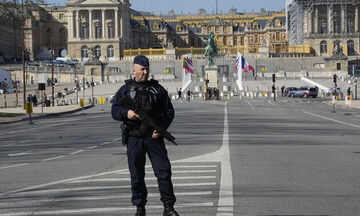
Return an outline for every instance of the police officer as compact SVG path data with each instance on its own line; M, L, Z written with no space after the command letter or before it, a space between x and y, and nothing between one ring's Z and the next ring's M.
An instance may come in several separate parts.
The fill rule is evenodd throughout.
M161 200L164 205L164 209L163 216L179 216L173 207L176 200L173 190L173 185L171 179L171 165L168 157L163 138L152 128L141 129L142 133L139 130L142 125L138 115L134 110L127 110L119 105L119 100L124 96L128 96L138 106L146 110L147 112L155 121L166 129L172 123L174 116L174 110L171 102L166 90L155 80L148 80L149 76L149 61L146 56L141 55L134 57L133 74L135 79L126 80L124 85L118 90L113 101L112 108L112 117L116 120L123 121L127 128L129 137L126 142L127 148L128 163L131 177L132 204L137 207L137 212L135 216L146 216L145 206L147 201L147 189L144 180L145 173L146 153L150 160L156 177L157 177Z

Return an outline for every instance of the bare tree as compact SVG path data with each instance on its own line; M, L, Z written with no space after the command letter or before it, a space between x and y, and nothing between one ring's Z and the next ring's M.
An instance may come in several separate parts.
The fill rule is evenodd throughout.
M24 102L23 100L23 105L25 108L26 98L26 85L25 62L25 42L24 33L26 26L26 21L33 16L33 11L39 10L39 5L44 4L43 0L0 0L0 15L3 19L8 21L13 29L14 35L14 40L15 50L17 50L16 46L17 42L17 35L20 35L22 41L21 45L22 49L22 54L21 54L23 69L23 96ZM15 56L18 56L17 52ZM31 23L30 26L31 28Z

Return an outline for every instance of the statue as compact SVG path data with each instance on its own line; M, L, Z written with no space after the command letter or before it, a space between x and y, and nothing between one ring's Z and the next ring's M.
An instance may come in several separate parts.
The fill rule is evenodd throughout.
M214 56L218 54L215 39L214 34L215 33L211 32L208 37L207 40L207 45L205 49L205 57L206 55L209 61L209 66L214 64Z
M334 44L333 53L331 54L339 56L344 55L343 53L343 49L342 48L339 40L335 40L337 41L334 41Z

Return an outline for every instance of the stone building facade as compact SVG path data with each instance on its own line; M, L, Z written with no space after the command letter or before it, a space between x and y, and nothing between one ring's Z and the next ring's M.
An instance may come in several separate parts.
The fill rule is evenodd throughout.
M307 44L311 46L316 56L332 56L334 44L338 39L340 41L344 54L348 56L358 55L360 52L360 15L359 17L360 2L352 0L314 0L310 1L298 0L293 0L288 7L289 24L288 28L289 36L289 43L292 44L294 42L298 44ZM296 37L301 37L300 40L296 40ZM297 30L298 35L295 34Z

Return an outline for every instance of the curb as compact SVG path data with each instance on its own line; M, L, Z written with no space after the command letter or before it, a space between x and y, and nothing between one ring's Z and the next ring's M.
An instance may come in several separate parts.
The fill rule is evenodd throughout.
M54 117L63 115L68 114L76 113L77 112L82 111L82 108L78 108L78 109L62 112L56 113L51 113L47 114L40 116L42 115L32 117L32 120L40 119L50 117ZM5 122L0 122L0 126L1 125L9 124L14 123L29 120L29 117L24 117L22 118L17 120ZM96 106L90 105L84 107L84 110L90 109L91 108Z

